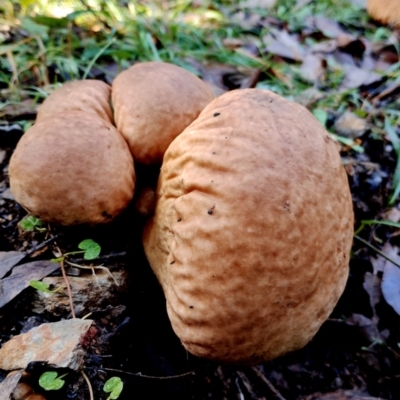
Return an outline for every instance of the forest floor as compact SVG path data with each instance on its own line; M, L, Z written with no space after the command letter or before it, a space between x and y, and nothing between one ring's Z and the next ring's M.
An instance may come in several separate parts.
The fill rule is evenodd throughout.
M7 269L0 284L0 347L16 335L47 322L56 322L70 317L68 306L54 309L38 306L41 300L37 290L26 285L9 288L10 269L15 265L53 259L56 249L63 254L76 250L82 240L90 238L101 246L99 262L125 283L117 289L111 285L111 295L81 307L79 317L89 314L95 325L84 359L85 376L79 371L66 371L64 387L48 392L38 384L40 375L51 368L39 363L30 363L25 381L47 399L89 399L88 377L96 399L107 399L103 386L110 377L120 377L124 385L119 399L288 399L400 399L400 254L400 213L398 197L400 190L400 87L399 32L369 18L363 1L338 0L238 1L143 1L128 3L118 0L37 2L5 0L0 5L0 271ZM10 157L23 132L34 123L38 107L47 95L65 81L92 77L111 83L116 74L136 62L149 60L170 62L188 69L210 84L217 95L233 89L257 87L270 90L306 106L337 141L352 193L355 218L355 234L346 289L334 311L311 342L303 349L255 367L239 368L214 364L187 354L172 331L166 312L163 293L145 258L140 242L144 221L131 206L124 215L108 226L66 228L42 225L36 219L21 223L27 213L15 200L9 189L8 168ZM68 275L92 276L71 267ZM0 370L0 382L9 372ZM77 259L83 266L91 263Z

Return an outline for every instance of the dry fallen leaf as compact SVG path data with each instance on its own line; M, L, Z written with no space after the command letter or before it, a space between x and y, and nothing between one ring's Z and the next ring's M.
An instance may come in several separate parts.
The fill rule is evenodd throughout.
M304 80L312 83L316 83L322 80L325 72L325 68L326 64L323 59L319 56L314 54L307 54L304 58L301 66L299 71L300 75Z
M299 40L298 36L289 34L288 32L283 30L271 29L268 35L264 36L263 41L266 46L265 51L274 55L293 60L298 61L302 61L305 55L305 51Z
M9 400L15 389L20 379L21 379L22 373L21 371L13 371L15 372L9 374L0 384L0 399L3 400Z
M25 257L25 253L17 251L11 251L7 252L0 252L0 279L4 277L13 267ZM1 291L0 294L1 296Z
M13 268L12 274L8 277L1 280L0 283L0 309L15 297L23 290L28 287L31 280L39 280L55 271L60 267L58 263L54 263L50 261L36 261L24 264Z

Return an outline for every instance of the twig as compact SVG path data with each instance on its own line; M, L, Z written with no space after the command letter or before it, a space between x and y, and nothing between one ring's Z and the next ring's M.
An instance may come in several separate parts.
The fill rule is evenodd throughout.
M119 285L118 283L108 268L103 266L84 266L65 260L65 261L68 265L76 267L82 269L88 269L92 270L92 271L96 278L97 278L94 271L96 269L106 270L107 272L114 281L114 282L118 287Z
M26 256L28 256L41 249L48 245L50 243L56 240L59 236L59 234L54 235L56 236L51 236L51 237L43 242L32 248L26 252Z
M92 387L89 379L83 370L82 369L81 373L86 382L88 386L90 398L90 400L94 400L94 397Z
M70 305L71 313L72 318L75 319L76 317L73 303L71 287L67 276L65 270L64 264L64 260L63 259L60 261L60 265L63 277L66 284L69 300Z
M245 400L244 394L242 393L238 380L240 378L236 377L235 382L236 385L239 392L239 399L241 400Z
M266 398L264 397L257 397L257 396L254 392L251 383L246 375L241 371L236 371L236 373L241 380L246 389L253 399L260 400L266 400Z
M170 379L174 379L192 375L195 375L195 371L191 371L180 375L169 376L165 377L160 377L144 375L140 373L133 373L121 370L109 368L102 368L102 370L110 372L114 372L128 375L133 376L146 378L151 379L166 380Z
M371 244L367 241L356 235L354 237L358 240L365 244L365 245L369 247L382 257L396 266L400 268L400 264L395 261L389 257L383 252L376 247Z
M64 262L64 261L63 257L60 261L60 265L63 277L64 280L66 285L68 294L72 318L75 319L76 317L74 309L71 287L65 271ZM54 247L58 254L55 256L60 257L62 257L62 253L56 242L54 242ZM49 225L48 230L51 235L51 230Z
M268 387L279 400L286 400L273 385L265 376L257 367L252 367L252 369L255 373Z
M127 252L121 252L117 253L113 253L105 255L100 256L96 258L96 261L102 262L111 259L115 258L124 257L127 255ZM70 261L78 264L86 261L88 261L83 258L71 258Z
M383 99L384 97L388 96L398 89L400 89L400 81L398 81L393 84L371 99L371 101L375 106L378 101Z

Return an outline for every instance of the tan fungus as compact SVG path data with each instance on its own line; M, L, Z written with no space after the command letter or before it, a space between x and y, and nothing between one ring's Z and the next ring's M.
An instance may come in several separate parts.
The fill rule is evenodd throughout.
M9 171L11 190L17 201L29 212L45 221L68 225L87 223L92 224L108 222L118 215L132 199L135 185L135 175L132 157L125 141L113 125L94 115L81 112L72 112L49 118L37 123L24 134L11 157Z
M271 359L304 346L315 334L332 311L344 288L348 274L349 253L352 241L353 227L352 202L346 175L335 144L327 132L305 108L266 90L249 89L229 92L216 99L203 110L199 117L178 136L166 151L157 189L157 204L154 216L147 226L143 238L147 257L164 290L168 314L174 330L187 350L195 355L224 362L252 364Z
M400 0L367 0L367 10L370 16L374 19L384 24L391 24L400 27Z
M104 82L97 80L79 80L65 83L63 86L52 92L40 106L38 112L36 122L38 122L50 117L50 118L66 112L80 111L91 114L94 114L111 123L113 122L112 110L110 105L111 99L111 87Z
M135 161L145 164L161 164L165 150L176 136L180 133L198 116L201 111L214 97L209 87L195 75L182 68L171 64L158 62L137 63L117 76L112 85L112 98L115 122L118 129L127 141Z

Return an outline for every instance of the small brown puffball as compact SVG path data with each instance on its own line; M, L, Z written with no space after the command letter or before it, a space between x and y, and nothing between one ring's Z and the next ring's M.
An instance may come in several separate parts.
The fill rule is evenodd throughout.
M164 153L175 137L179 134L199 115L202 110L214 97L210 88L196 76L183 68L171 64L159 62L146 62L136 64L116 77L112 85L112 98L115 122L118 129L127 141L135 161L144 164L161 164Z
M105 223L110 221L125 209L133 197L135 182L135 175L132 157L125 141L116 128L106 121L94 115L81 112L72 112L63 114L38 122L25 133L19 142L11 158L9 170L10 188L17 201L29 212L45 221L64 225Z
M36 122L57 116L66 112L70 112L79 111L96 115L112 124L113 120L111 105L111 87L104 82L97 80L79 80L65 83L64 85L51 93L40 106L37 115Z

